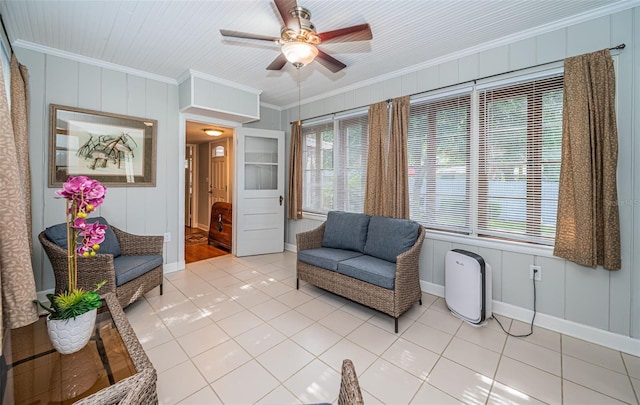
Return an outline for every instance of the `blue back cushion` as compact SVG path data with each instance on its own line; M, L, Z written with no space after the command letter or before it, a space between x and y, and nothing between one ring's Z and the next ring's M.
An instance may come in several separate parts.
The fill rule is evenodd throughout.
M344 249L361 252L364 252L365 245L370 216L363 214L353 213L338 211L332 211L328 213L323 237L322 246L327 248Z
M419 226L416 222L406 219L400 219L377 216L373 216L369 222L368 233L364 253L390 262L396 262L396 257L402 253L410 249L415 243L417 239L419 231Z
M101 224L108 226L105 233L105 239L97 252L103 254L110 254L114 256L114 258L121 255L121 250L116 236L104 217L95 217L93 218L87 218L87 222L92 223L97 221ZM67 249L67 240L66 223L62 223L46 228L45 230L45 234L49 240L64 249Z

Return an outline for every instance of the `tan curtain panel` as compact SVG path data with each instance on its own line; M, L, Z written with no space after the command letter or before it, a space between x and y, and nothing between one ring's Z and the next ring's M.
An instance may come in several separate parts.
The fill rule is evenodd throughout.
M565 59L563 117L562 157L559 188L556 237L554 255L570 260L582 265L593 267L600 264L606 269L613 270L621 268L619 219L616 181L617 159L617 130L615 108L615 74L609 50L601 51Z
M20 174L20 182L25 208L27 234L32 235L31 214L31 182L28 145L27 141L28 137L28 103L27 70L26 66L19 64L15 55L12 55L11 62L11 116L16 146L16 152ZM29 247L31 254L33 250L32 238L29 238Z
M369 111L369 143L366 180L364 208L364 213L368 215L384 215L383 208L383 191L385 175L386 161L385 157L386 153L386 146L388 138L388 122L387 101L371 104Z
M287 208L288 218L296 220L302 218L302 135L301 122L297 121L291 125L291 146L290 153L289 188L289 193L287 197Z
M35 283L29 249L31 234L27 224L25 190L29 185L23 183L25 178L21 164L28 166L28 161L18 157L19 151L27 151L26 123L27 117L19 117L16 123L17 130L15 134L5 89L4 81L0 81L0 146L3 156L0 160L0 187L2 194L0 201L0 284L2 300L2 325L11 328L21 327L36 321L37 317L36 307L32 302L36 297ZM14 94L14 99L24 100L26 106L26 85L21 74L14 74L11 80L22 82L11 86L18 94ZM3 74L0 65L0 78Z
M407 143L409 112L410 105L409 96L393 99L391 118L391 124L389 138L389 143L385 183L383 188L384 202L384 207L383 211L385 216L396 218L409 218L409 201Z

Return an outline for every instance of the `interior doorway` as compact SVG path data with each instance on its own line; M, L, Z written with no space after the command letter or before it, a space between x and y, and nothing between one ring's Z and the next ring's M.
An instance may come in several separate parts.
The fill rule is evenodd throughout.
M228 254L230 253L230 247L227 243L219 244L221 228L230 232L232 224L227 224L223 227L219 226L217 216L212 223L212 209L215 204L231 204L233 188L233 141L234 129L217 125L187 120L186 124L185 173L185 264Z

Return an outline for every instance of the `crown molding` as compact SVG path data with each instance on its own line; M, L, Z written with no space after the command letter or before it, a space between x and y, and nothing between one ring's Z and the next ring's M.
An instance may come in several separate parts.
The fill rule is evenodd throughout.
M302 105L321 100L398 77L421 70L488 50L513 43L584 22L640 6L640 0L626 0L610 5L604 6L579 14L516 33L491 41L455 52L414 65L365 80L328 92L303 99L299 102ZM284 111L298 106L298 101L281 107Z
M88 57L65 51L45 46L22 40L17 40L13 42L13 46L17 48L21 48L43 53L49 55L63 58L91 65L121 72L173 85L177 85L178 83L175 79L140 70L108 62L98 59Z
M268 103L264 102L260 102L260 106L274 110L281 111L285 110L284 109L283 107Z

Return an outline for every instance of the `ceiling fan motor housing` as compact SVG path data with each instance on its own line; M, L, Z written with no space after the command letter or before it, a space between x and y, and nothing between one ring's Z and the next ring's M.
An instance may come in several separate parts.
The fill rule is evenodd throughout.
M281 29L281 43L294 42L304 42L312 44L320 44L320 38L317 34L316 29L312 22L310 21L311 17L311 12L304 7L296 6L289 11L290 15L298 20L300 24L300 29L297 31L286 26Z

